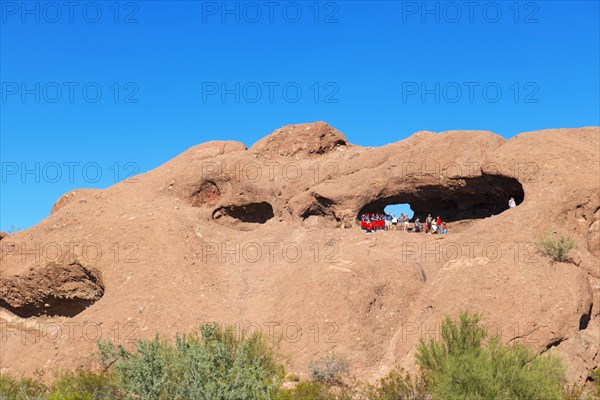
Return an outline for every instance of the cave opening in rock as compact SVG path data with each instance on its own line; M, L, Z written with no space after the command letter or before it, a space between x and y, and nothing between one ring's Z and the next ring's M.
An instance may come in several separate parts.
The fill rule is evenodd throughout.
M469 219L480 219L499 214L508 209L509 198L514 197L517 206L523 202L525 196L522 185L515 178L497 175L483 175L477 177L457 179L438 185L429 183L410 187L403 185L387 188L362 207L357 216L357 220L363 213L383 213L388 205L407 204L414 213L411 220L418 218L422 220L429 214L435 217L439 215L444 221L450 222Z
M213 219L217 220L224 217L230 217L245 223L255 223L264 224L270 219L274 217L273 207L268 202L254 202L256 203L251 203L239 205L232 205L221 207L213 212Z

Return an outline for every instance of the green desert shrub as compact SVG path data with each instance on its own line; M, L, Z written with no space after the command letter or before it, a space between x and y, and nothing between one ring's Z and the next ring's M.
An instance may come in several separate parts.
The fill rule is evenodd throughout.
M592 375L592 380L595 386L596 391L595 394L599 400L600 398L600 366L598 366Z
M230 400L259 399L269 399L278 391L279 386L285 375L283 368L277 361L274 353L268 346L267 342L258 332L248 337L237 337L231 329L223 329L216 324L202 326L200 335L194 334L177 337L174 345L156 336L153 340L140 340L135 352L128 352L121 347L116 350L104 344L101 350L108 361L116 354L120 354L120 359L114 363L123 386L132 397L145 400L206 399Z
M563 388L561 396L561 400L590 400L594 398L585 394L585 389L583 385L571 384L572 385L567 385Z
M346 358L338 354L332 352L309 364L309 368L313 379L318 382L323 382L331 384L339 383L343 377L347 375L349 371L349 363Z
M381 379L376 384L366 385L362 393L361 399L368 400L428 400L432 397L427 390L425 383L419 376L413 378L408 372L402 371L392 370L388 375Z
M58 373L57 378L52 386L52 390L47 400L119 400L125 398L125 394L121 387L116 373L112 372L95 372L84 369L78 369L74 371L67 371Z
M345 388L335 388L328 384L320 382L313 382L315 381L307 382L304 381L299 383L294 388L282 389L275 398L275 400L348 400L353 399L349 389Z
M140 340L133 352L108 342L99 344L101 365L112 366L102 373L81 369L70 372L58 372L53 385L47 386L33 378L15 378L6 374L0 374L0 400L189 400L248 400L252 399L285 400L486 400L508 400L512 399L539 400L569 400L595 398L593 394L585 395L581 387L564 386L564 371L557 357L544 356L535 357L529 349L520 345L507 346L501 343L498 337L491 338L485 345L486 333L480 323L480 317L463 312L456 322L447 316L442 323L440 339L420 340L416 357L422 373L412 376L404 371L394 370L374 384L359 383L350 379L342 385L342 379L348 375L348 361L338 354L330 353L311 364L314 381L300 381L298 376L289 377L296 385L284 389L284 370L277 360L277 354L258 332L248 337L237 337L231 329L223 329L216 324L202 326L199 332L179 337L172 343L157 336L152 340ZM600 396L600 368L592 375Z
M48 400L94 400L94 398L92 394L88 392L82 392L81 394L73 391L74 392L70 392L63 394L56 392L51 393L47 399Z
M552 260L560 262L569 261L568 252L575 247L575 243L572 237L566 237L562 234L555 235L549 230L544 237L536 242L537 247L545 254L549 256Z
M2 373L0 376L0 400L38 400L45 399L47 390L45 385L32 378L27 377L15 378L7 374Z
M17 379L5 374L0 375L0 400L6 400L119 400L124 399L125 392L121 389L114 373L98 373L83 369L78 370L57 373L53 384L48 386L33 378L23 378Z
M561 398L561 392L564 381L564 371L558 358L547 356L535 357L529 349L521 345L508 346L501 343L497 337L492 338L486 346L482 347L482 341L485 337L485 331L479 323L479 316L462 312L457 324L447 316L443 322L440 342L432 339L427 343L421 339L417 353L417 360L423 372L428 388L432 393L434 399L450 400L455 399L492 400L527 399L536 400L540 399L549 400Z
M385 377L373 384L366 384L352 381L352 387L342 386L332 383L312 381L308 382L304 381L301 382L293 388L282 389L275 400L394 400L430 400L431 396L427 391L423 380L419 378L413 378L405 371L399 371L393 370Z

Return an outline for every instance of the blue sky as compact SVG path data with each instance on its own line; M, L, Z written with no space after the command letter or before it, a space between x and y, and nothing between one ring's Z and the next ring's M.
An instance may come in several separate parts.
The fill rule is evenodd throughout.
M548 128L599 125L600 16L599 1L478 2L470 8L464 2L360 1L257 2L155 1L91 2L41 2L1 1L0 62L1 94L0 105L1 155L0 230L25 229L41 221L61 194L78 187L106 187L128 176L155 168L193 145L210 140L238 140L248 145L285 124L324 120L342 131L353 144L376 146L398 141L419 130L488 129L508 138L520 132Z

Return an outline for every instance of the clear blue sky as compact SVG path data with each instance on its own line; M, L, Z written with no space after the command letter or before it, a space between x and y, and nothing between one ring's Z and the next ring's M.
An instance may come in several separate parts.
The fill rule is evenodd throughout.
M249 145L284 124L323 120L341 130L352 143L373 146L399 141L417 130L487 129L508 137L520 132L548 128L599 125L599 75L599 1L478 2L471 9L462 2L370 2L352 1L266 2L136 1L128 2L41 2L1 1L1 155L0 229L27 228L41 221L61 194L79 187L107 187L131 173L151 170L195 144L210 140L237 140Z

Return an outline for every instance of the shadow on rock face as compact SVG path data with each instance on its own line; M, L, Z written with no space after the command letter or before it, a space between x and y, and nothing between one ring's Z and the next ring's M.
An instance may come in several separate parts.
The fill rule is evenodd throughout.
M45 315L73 317L92 305L102 297L105 289L99 271L85 267L75 261L66 265L51 263L42 268L34 269L24 276L0 277L0 306L23 318Z
M259 224L263 224L275 216L274 214L272 205L264 201L262 202L256 202L238 205L231 205L218 208L213 213L212 217L217 223L237 229L242 230L247 230L254 229Z
M333 200L317 194L313 194L310 197L310 201L308 204L300 214L300 216L305 226L317 226L321 227L325 226L330 227L337 227L340 223L340 218L336 214L334 209L335 203Z

